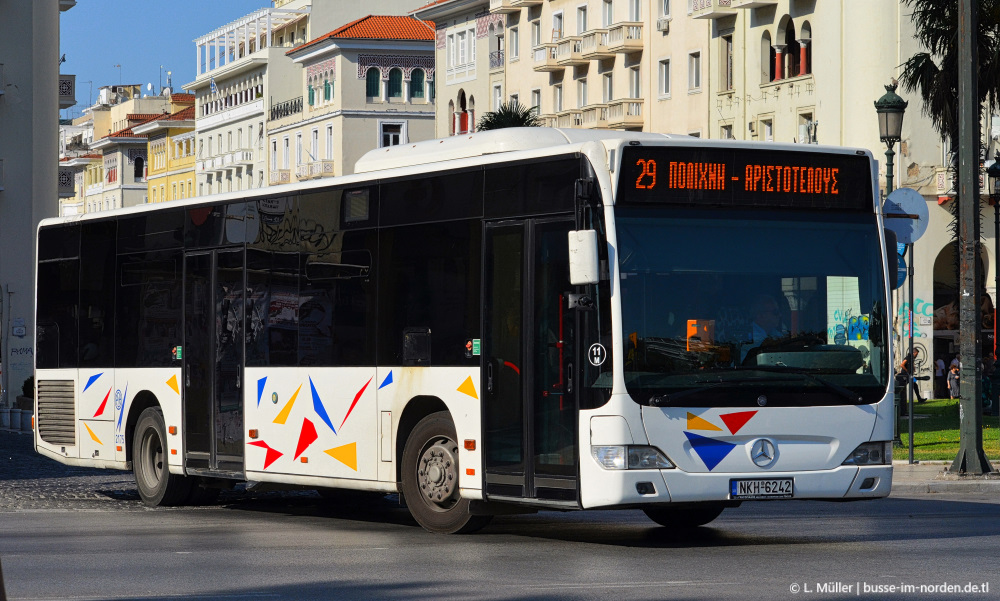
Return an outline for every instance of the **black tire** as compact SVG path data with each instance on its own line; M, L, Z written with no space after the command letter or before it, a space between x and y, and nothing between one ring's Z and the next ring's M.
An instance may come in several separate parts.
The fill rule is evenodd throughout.
M422 419L410 433L405 444L402 459L402 492L408 509L414 518L422 527L431 532L445 534L469 533L480 529L491 521L492 516L474 515L470 512L470 500L461 498L458 486L459 471L457 438L454 424L447 412L436 412Z
M161 410L157 407L151 407L144 410L140 416L134 432L132 454L134 474L139 494L145 504L151 506L171 506L185 502L190 495L192 483L190 479L170 473L167 464L167 451L164 421Z
M643 509L644 513L653 521L673 531L689 531L709 523L718 517L727 506L720 503L704 503L696 505L672 507L668 506L652 507Z

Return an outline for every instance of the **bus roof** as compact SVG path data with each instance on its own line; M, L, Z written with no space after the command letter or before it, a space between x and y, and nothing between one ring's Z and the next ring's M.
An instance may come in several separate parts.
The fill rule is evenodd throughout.
M499 153L530 150L596 141L628 139L633 140L659 141L689 137L681 135L601 130L522 127L486 131L375 149L364 154L355 164L355 173L363 173L446 161Z

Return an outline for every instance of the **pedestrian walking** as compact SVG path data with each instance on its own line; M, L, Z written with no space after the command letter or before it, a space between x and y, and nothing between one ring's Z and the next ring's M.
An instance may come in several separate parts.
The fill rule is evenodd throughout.
M919 403L923 403L925 400L920 393L919 387L913 378L914 374L914 363L919 351L915 348L910 356L904 358L900 366L900 375L905 375L906 380L908 381L915 397Z
M947 377L948 369L942 357L939 356L935 361L934 398L943 398L947 392Z

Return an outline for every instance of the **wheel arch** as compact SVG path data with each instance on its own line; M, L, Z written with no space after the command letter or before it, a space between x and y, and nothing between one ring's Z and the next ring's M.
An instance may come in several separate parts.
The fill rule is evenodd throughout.
M132 444L135 428L142 413L146 409L152 407L159 407L162 413L162 408L156 395L146 389L137 393L133 399L130 406L125 426L125 439L126 461L131 462L133 459L133 451Z
M399 418L396 435L395 454L395 477L397 483L401 482L403 450L410 433L421 420L431 414L444 411L448 413L449 417L454 421L447 406L440 398L433 396L416 396L406 404Z

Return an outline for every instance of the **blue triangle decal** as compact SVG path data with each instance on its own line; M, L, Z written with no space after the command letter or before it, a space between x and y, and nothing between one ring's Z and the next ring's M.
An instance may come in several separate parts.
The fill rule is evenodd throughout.
M389 373L387 376L379 387L379 390L387 386L388 385L393 383L393 378L391 369Z
M735 444L703 436L685 431L684 433L690 442L693 449L705 464L709 471L713 470L732 450L736 446Z
M264 389L267 377L259 379L257 385L258 389L257 406L259 407Z
M84 392L97 380L102 376L104 372L99 373L91 376L88 380L83 391Z
M313 398L314 410L317 414L331 429L336 436L337 433L320 398L313 382L310 376L309 380L311 389L311 393Z

